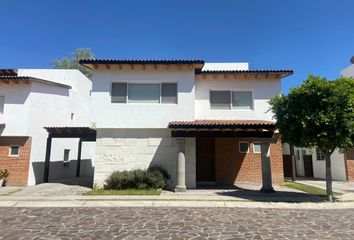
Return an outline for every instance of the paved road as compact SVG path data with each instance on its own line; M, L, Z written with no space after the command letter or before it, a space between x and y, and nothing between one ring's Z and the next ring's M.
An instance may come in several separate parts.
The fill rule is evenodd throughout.
M280 209L253 209L231 208L0 208L0 239L116 239L354 239L354 210L302 210Z

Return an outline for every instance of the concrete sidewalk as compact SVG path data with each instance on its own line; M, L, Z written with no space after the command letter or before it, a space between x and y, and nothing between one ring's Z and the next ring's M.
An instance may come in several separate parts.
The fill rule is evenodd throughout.
M14 196L10 195L6 196L0 196L0 207L229 207L252 208L275 208L306 209L323 209L354 208L354 202L342 202L332 203L324 202L324 198L321 198L302 193L292 192L285 194L282 192L278 192L270 194L248 191L231 192L227 191L225 195L216 195L212 194L208 195L204 191L197 190L198 192L193 194L193 191L190 191L185 194L180 194L164 193L158 196L150 196L146 195L142 196L118 195L94 196L85 195L57 196Z
M210 207L253 208L273 208L306 209L354 209L354 202L338 202L334 203L322 202L267 202L249 201L224 198L214 199L216 198L200 199L195 198L181 199L175 199L159 197L150 197L146 196L142 197L132 196L89 196L91 197L69 198L36 198L28 199L10 198L0 197L0 207L69 207L187 207L202 207L206 208Z
M354 208L354 197L344 200L349 202L333 203L326 203L324 197L320 197L308 194L297 190L284 187L276 187L276 193L263 193L259 191L259 186L239 186L227 189L201 189L189 190L183 193L176 193L168 191L162 191L161 195L156 196L150 195L102 195L98 196L88 195L82 195L88 190L78 186L69 186L61 184L54 184L42 184L30 187L20 188L0 188L0 207L114 207L213 207L240 207L265 208ZM338 200L343 201L343 199Z

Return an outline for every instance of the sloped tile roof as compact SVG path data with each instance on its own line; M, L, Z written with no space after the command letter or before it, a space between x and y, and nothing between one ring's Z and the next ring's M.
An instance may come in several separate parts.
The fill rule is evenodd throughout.
M204 119L206 120L183 121L173 121L169 123L169 128L214 128L212 127L219 128L234 128L253 127L269 127L273 128L275 127L275 123L271 121L261 120L208 120Z
M135 60L117 59L83 59L78 62L81 64L204 64L204 60Z

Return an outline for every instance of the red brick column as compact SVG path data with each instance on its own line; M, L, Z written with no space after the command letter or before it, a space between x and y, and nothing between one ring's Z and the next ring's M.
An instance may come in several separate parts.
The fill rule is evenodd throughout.
M3 169L5 168L9 170L10 176L8 177L6 185L9 186L27 186L29 169L30 158L31 146L31 137L0 137L0 168ZM9 150L11 145L19 145L19 156L9 156Z
M345 152L345 162L346 170L347 180L350 181L354 181L354 148L351 148Z

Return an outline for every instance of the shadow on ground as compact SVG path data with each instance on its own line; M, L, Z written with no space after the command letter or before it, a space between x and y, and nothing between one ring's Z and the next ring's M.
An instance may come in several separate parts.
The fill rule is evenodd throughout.
M237 198L254 201L281 202L322 202L326 201L325 197L322 197L309 194L303 192L287 190L282 188L283 189L278 189L273 193L264 193L257 189L250 189L238 186L217 186L208 189L215 189L215 194L222 196L234 197ZM207 188L202 188L205 189Z

